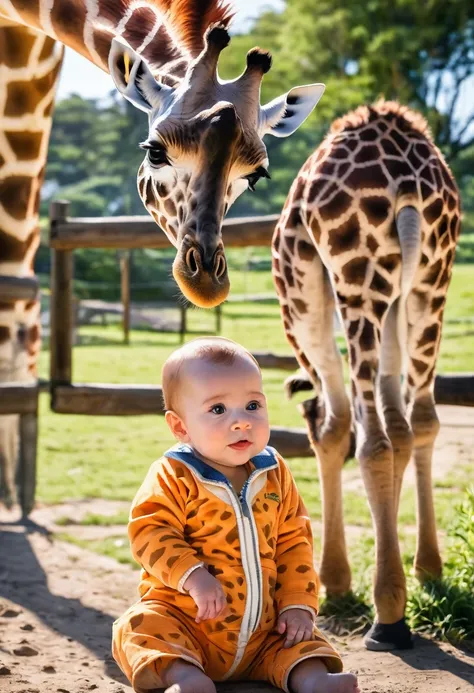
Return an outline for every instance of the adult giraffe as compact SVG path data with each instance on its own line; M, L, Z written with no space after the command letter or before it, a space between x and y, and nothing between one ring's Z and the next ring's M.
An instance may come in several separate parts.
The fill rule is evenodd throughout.
M210 308L224 300L230 288L221 233L222 217L237 196L267 173L268 160L262 137L267 134L283 137L293 133L314 108L325 87L315 84L296 88L261 108L260 104L260 84L271 63L271 55L256 48L247 54L247 69L237 80L222 82L217 75L219 52L229 44L227 29L232 13L228 4L218 0L0 0L0 274L23 276L33 273L33 260L39 241L38 218L39 195L46 158L56 83L62 59L62 43L68 45L111 74L120 93L149 115L149 136L142 146L147 152L138 174L139 191L147 210L161 226L177 251L172 273L184 294L195 304ZM0 381L26 381L34 371L39 348L39 302L4 302L0 303ZM16 417L1 417L0 422L0 491L9 506L14 500L14 460L16 456Z
M334 339L333 318L335 309L340 316L349 350L349 367L352 386L352 409L356 427L356 450L372 516L376 541L376 569L374 579L376 621L365 640L369 650L411 647L411 636L404 620L406 590L397 534L397 516L403 473L412 454L414 459L417 487L417 543L414 568L420 579L441 574L431 483L432 452L439 425L433 398L434 373L441 335L443 313L460 224L460 204L456 184L422 117L397 103L381 101L370 107L362 107L334 122L327 137L303 166L292 187L273 239L273 270L287 337L307 375L288 379L288 394L313 387L323 396L304 403L303 410L318 462L322 488L324 526L320 574L329 594L340 594L350 590L351 576L346 551L342 511L341 470L351 443L351 406L344 387L342 362Z

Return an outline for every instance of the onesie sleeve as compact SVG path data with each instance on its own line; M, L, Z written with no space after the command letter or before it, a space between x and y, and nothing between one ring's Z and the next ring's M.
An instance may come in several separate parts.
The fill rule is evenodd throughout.
M186 504L189 493L189 484L186 483L192 475L181 466L176 470L171 462L164 458L152 465L132 504L128 528L132 554L135 559L146 572L168 587L184 592L183 585L186 579L193 570L204 565L199 559L196 552L186 541L184 535L184 527L186 523Z
M319 579L314 568L313 547L313 540L309 516L299 493L292 475L285 462L279 457L281 474L282 500L280 508L276 549L277 579L275 597L279 613L292 608L302 608L308 610L315 617L318 610Z

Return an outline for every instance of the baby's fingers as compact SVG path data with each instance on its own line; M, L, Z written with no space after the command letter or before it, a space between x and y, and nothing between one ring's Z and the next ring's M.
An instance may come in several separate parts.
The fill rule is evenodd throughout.
M198 612L195 621L199 623L209 618L209 610L212 603L209 599L204 599L197 604L198 608Z
M289 627L287 631L287 637L285 643L285 649L291 647L297 644L303 640L305 630L304 626L299 626L295 625Z

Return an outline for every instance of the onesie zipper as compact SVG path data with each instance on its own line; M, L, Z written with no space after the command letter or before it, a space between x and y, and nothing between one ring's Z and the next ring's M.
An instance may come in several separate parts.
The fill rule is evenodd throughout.
M228 679L237 669L243 658L248 642L260 623L263 605L263 593L262 576L257 529L251 506L247 499L247 493L252 482L262 473L266 473L277 466L276 464L256 469L250 474L238 496L229 481L223 481L203 477L191 463L179 456L175 458L187 465L201 480L206 485L214 485L226 489L235 513L236 521L241 549L242 565L247 585L247 596L236 648L236 653L232 665L222 680Z

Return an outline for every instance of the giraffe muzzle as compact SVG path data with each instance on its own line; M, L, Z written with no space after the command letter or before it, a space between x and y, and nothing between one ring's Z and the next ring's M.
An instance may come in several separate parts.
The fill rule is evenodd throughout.
M183 294L194 304L201 307L212 307L220 304L227 297L230 287L227 270L227 264L223 246L219 244L218 248L205 248L195 244L190 245L184 241L179 250L173 265L173 275Z

